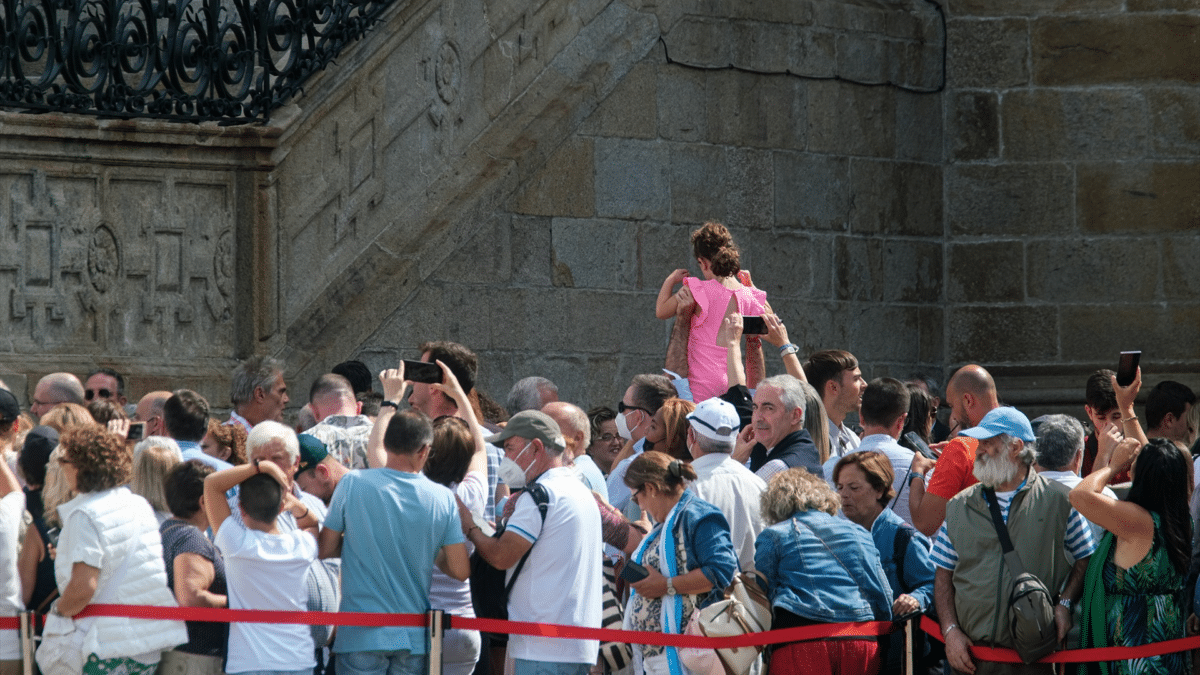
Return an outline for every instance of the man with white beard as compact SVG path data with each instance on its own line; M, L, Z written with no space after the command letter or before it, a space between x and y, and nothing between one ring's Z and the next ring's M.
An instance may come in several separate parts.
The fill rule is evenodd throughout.
M972 645L1014 648L1008 602L1012 583L987 501L995 498L1015 549L1027 571L1036 575L1052 593L1061 590L1055 612L1059 640L1064 639L1071 626L1071 606L1081 595L1088 558L1097 547L1086 520L1069 505L1067 487L1043 477L1033 469L1035 437L1027 417L1012 407L999 407L986 414L979 425L962 433L979 441L973 473L980 482L960 492L947 505L946 521L938 531L931 557L935 565L935 602L946 646L947 661L958 673L1051 673L1053 667L1047 664L1027 665L972 661L969 650Z

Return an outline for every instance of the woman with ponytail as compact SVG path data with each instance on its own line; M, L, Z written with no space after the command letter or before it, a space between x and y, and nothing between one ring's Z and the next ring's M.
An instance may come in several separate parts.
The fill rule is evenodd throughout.
M687 269L677 269L664 280L656 304L656 317L665 320L675 316L680 302L680 294L690 294L697 306L691 320L688 347L688 377L694 402L699 403L728 390L726 348L716 345L717 334L732 298L736 298L737 311L744 316L760 316L768 312L765 292L750 285L749 273L740 269L740 254L727 227L710 221L692 233L693 253L702 271L703 279L689 277ZM748 350L758 346L759 335L747 335ZM682 283L684 287L677 293L673 292L676 285Z
M657 523L633 553L631 562L645 567L649 575L633 583L625 619L626 629L683 634L694 611L720 599L737 572L737 559L732 544L727 520L717 508L685 490L687 483L698 477L690 465L659 451L646 451L630 464L624 478L625 483L632 491L632 499ZM687 675L675 648L639 644L641 669L636 671L650 675Z

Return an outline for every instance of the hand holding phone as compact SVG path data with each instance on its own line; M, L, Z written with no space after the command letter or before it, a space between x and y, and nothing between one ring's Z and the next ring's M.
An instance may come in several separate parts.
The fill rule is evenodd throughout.
M403 360L405 379L411 382L429 384L442 383L443 377L441 368L435 363L410 360Z
M643 566L630 560L625 563L620 574L621 578L631 584L643 580L649 576L649 571Z
M1141 351L1124 351L1120 353L1120 358L1116 376L1117 384L1123 387L1128 387L1134 382L1140 361Z

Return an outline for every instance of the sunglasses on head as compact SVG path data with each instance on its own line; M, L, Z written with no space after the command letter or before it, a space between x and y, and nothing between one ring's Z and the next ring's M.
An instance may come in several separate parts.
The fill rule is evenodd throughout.
M113 397L113 392L104 388L97 390L85 390L85 396L86 400L91 401L98 395L100 399L107 399Z
M632 410L640 410L650 415L654 414L649 411L645 407L625 405L622 401L618 403L618 412L623 414L627 411Z

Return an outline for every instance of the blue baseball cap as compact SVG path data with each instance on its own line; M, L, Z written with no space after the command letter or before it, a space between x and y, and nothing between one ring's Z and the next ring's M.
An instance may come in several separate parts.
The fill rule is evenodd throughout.
M994 409L986 414L978 426L961 431L962 435L981 440L988 439L1004 434L1017 438L1027 443L1034 442L1036 438L1031 425L1027 417L1015 408L1006 406Z

